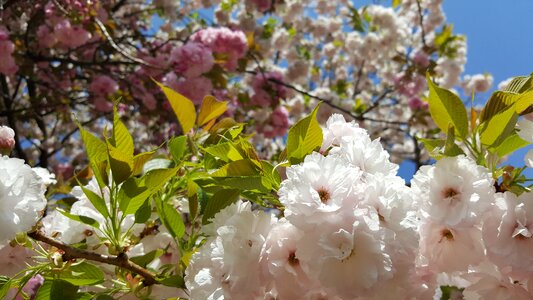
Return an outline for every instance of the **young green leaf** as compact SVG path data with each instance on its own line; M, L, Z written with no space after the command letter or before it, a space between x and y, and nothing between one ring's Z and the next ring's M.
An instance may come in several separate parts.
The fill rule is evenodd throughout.
M152 156L154 155L155 151L148 151L150 152L145 152L138 154L133 157L133 168L132 175L138 175L142 173L143 169L145 163L149 161Z
M114 112L113 127L112 136L109 140L110 143L121 152L125 154L133 157L134 149L134 144L133 139L127 128L120 119L117 113L116 105L114 108Z
M468 122L467 113L464 105L457 95L446 89L441 88L433 83L428 72L427 77L427 81L429 88L429 95L428 99L430 112L432 117L436 124L442 131L446 133L450 123L453 125L457 132L459 137L464 140L468 134Z
M185 226L182 219L180 214L175 207L165 202L164 203L159 197L155 202L161 222L163 223L165 227L171 235L175 238L181 238L185 232Z
M104 274L102 270L98 267L94 265L87 262L82 262L71 265L68 269L66 269L58 275L59 278L72 284L78 286L90 285L94 285L100 283L104 281Z
M109 162L112 173L113 180L118 184L122 183L132 175L133 169L133 154L128 154L123 152L119 149L108 143L108 148Z
M228 101L218 101L214 96L208 95L204 97L199 113L197 122L198 126L202 126L212 120L215 119L224 113L227 109Z
M316 149L321 147L323 139L322 130L316 118L316 115L320 106L320 104L315 107L315 108L310 115L297 122L293 127L289 129L287 141L287 156L292 165L303 161L304 157Z
M187 137L183 135L177 137L173 137L168 143L168 148L172 156L173 160L177 163L181 160L185 152L187 145Z
M212 218L222 209L237 201L241 192L237 189L222 189L217 192L209 199L205 208L203 212L203 216L202 221L205 224Z
M499 145L495 148L489 148L489 151L498 155L498 157L502 157L507 155L519 149L528 145L530 143L526 141L521 138L518 134L514 133L508 137Z
M87 197L91 203L98 211L101 214L106 218L109 217L108 209L104 199L97 194L91 190L81 186L81 188L84 193Z
M144 268L151 262L159 257L166 252L162 249L157 249L155 250L151 251L141 256L131 257L130 260L140 266Z
M81 215L75 215L70 213L66 211L61 209L57 209L60 213L69 218L75 221L86 224L98 229L100 228L100 224L95 220L93 218Z
M166 96L173 110L176 115L181 126L184 134L187 134L193 127L195 123L196 119L196 111L193 102L184 96L173 90L154 80L154 81L162 90Z
M497 147L504 140L513 133L516 123L518 119L518 115L516 114L514 106L510 106L505 110L495 115L485 124L481 133L480 138L481 143L487 146L493 147Z
M47 277L44 282L38 290L34 300L48 300L52 299L71 300L78 300L78 294L77 294L79 287L68 282L64 280Z

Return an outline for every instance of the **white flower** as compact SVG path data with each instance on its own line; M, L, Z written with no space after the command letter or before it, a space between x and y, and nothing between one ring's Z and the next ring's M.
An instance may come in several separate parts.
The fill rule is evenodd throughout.
M533 168L533 149L530 149L527 153L524 158L524 161L527 166L531 168Z
M518 135L523 139L528 142L533 143L533 121L529 118L524 117L520 119L517 123L516 127L518 130Z
M369 136L360 134L349 138L344 138L341 142L339 147L334 148L330 151L330 155L339 157L348 163L362 170L363 174L367 174L387 176L392 176L396 175L399 166L390 162L389 156L388 152L383 149L379 139L371 140Z
M297 257L301 252L302 261L309 270L307 274L314 274L329 295L337 295L343 299L349 299L367 294L381 282L393 277L392 264L389 254L384 250L383 233L379 227L379 219L376 213L365 209L355 209L354 214L355 221L351 224L341 224L337 228L327 226L317 232L306 233L305 240L306 247L302 247L300 252L296 253Z
M420 255L434 273L443 272L466 271L470 265L475 265L481 262L484 256L483 245L481 241L481 233L480 229L476 227L464 228L455 228L427 221L421 225L420 232Z
M20 232L28 231L34 226L41 216L41 211L46 207L45 189L41 178L33 171L31 167L25 164L23 160L15 158L10 158L6 156L0 156L0 225L2 229L0 231L0 249L4 246Z
M44 185L46 187L57 182L55 178L55 174L54 174L50 172L46 169L41 167L34 167L33 170L42 180Z
M304 298L305 295L311 295L320 291L318 282L311 280L304 270L297 255L298 249L298 241L303 237L303 232L299 230L285 219L281 219L274 225L267 238L261 256L261 262L264 266L263 271L266 282L272 282L272 289L279 299L293 299Z
M493 180L489 172L483 167L479 166L473 161L465 156L445 157L432 166L425 166L421 167L412 180L412 188L416 203L419 205L424 217L428 217L436 222L441 222L453 226L464 225L469 226L476 222L479 222L479 218L494 199L494 193Z
M338 146L342 140L347 138L358 139L359 134L364 138L368 138L368 134L365 129L360 128L354 121L350 122L346 122L344 116L340 114L332 114L328 119L326 123L325 128L323 128L323 140L322 144L321 151L322 152L326 150L332 146Z
M533 258L531 255L531 249L533 249L533 193L524 193L518 197L512 193L507 192L501 197L497 198L496 203L484 223L483 228L483 239L489 259L508 275L515 277L531 277L533 274Z
M472 272L464 277L473 283L465 288L463 292L464 299L471 299L475 300L488 299L524 300L531 299L531 294L526 290L521 282L515 282L510 278L499 271L494 265L488 264L483 264L481 268L476 268L474 272Z
M262 211L256 211L252 212L250 203L239 202L222 210L219 214L215 215L213 223L221 225L216 230L216 236L210 237L202 247L192 256L191 261L186 271L185 284L190 289L192 299L252 299L264 293L264 287L261 281L260 254L273 222L273 215ZM238 211L229 217L228 212Z
M307 226L313 226L322 222L327 217L334 217L342 213L348 212L355 207L356 200L353 195L352 188L360 179L361 172L358 169L348 165L338 158L330 156L325 157L318 153L312 153L305 158L304 162L299 165L292 166L287 169L287 179L282 182L278 193L280 198L280 202L285 205L285 215L289 221L298 227Z

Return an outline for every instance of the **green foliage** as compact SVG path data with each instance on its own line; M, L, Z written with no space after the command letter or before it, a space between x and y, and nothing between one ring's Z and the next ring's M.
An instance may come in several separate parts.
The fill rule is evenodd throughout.
M145 268L149 263L163 255L165 251L162 249L157 249L152 251L151 251L141 256L131 257L130 260L140 266Z
M182 135L182 136L175 137L169 140L168 144L168 148L172 156L173 160L177 163L181 160L184 154L185 154L186 148L187 137Z
M161 88L168 100L182 128L184 134L187 134L193 127L195 123L196 119L196 111L193 102L184 96L173 90L154 80L155 83Z
M81 223L86 224L93 227L98 229L100 228L100 224L97 221L90 217L79 215L75 215L68 212L64 210L60 209L58 209L59 212L65 216L73 220Z
M102 270L98 267L94 265L87 262L81 262L72 265L61 272L58 276L61 280L65 281L73 285L79 286L90 285L94 285L100 283L104 281L104 274Z
M321 147L323 139L321 127L316 119L316 115L320 106L320 104L315 108L310 115L300 120L289 130L288 134L286 150L287 150L287 158L290 164L297 164L303 161L304 157L317 149Z
M72 300L78 300L78 286L72 284L64 280L58 279L46 278L42 286L39 288L35 297L35 300L48 300L53 299Z
M185 232L185 226L182 219L180 214L175 207L162 200L161 198L157 197L155 202L156 204L158 214L161 221L172 237L177 238L181 238Z
M240 190L236 189L222 189L217 192L209 199L205 208L203 212L203 218L202 220L204 224L208 222L208 220L212 218L217 213L224 208L237 201L240 194Z
M97 211L105 217L109 217L109 214L107 206L104 199L97 194L91 190L84 187L81 187L82 190L87 197L91 203L97 210Z
M427 81L429 88L429 95L428 99L430 112L432 117L436 124L446 134L450 124L453 125L458 134L459 138L464 140L468 134L468 120L466 110L462 102L457 95L448 90L438 87L433 83L428 74L427 77Z

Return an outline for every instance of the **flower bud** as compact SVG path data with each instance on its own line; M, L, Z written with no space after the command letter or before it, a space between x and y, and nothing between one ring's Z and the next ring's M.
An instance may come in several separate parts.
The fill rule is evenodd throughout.
M15 143L14 137L15 133L13 129L7 126L0 126L0 154L5 155L9 155L14 147Z

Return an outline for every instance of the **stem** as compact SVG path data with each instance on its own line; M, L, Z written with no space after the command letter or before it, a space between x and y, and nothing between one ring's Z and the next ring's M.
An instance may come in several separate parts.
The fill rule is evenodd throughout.
M125 252L118 256L112 255L104 255L76 248L73 247L55 239L47 236L40 231L28 232L28 236L35 240L40 241L64 251L63 258L64 261L81 258L117 266L140 275L145 278L143 282L145 286L148 286L159 283L158 282L153 273L129 260Z

